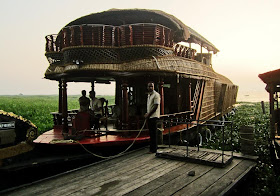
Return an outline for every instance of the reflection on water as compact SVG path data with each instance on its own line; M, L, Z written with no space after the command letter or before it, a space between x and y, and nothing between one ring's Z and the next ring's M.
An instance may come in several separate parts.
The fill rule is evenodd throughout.
M237 97L237 102L259 102L263 101L268 102L269 100L269 95L265 90L264 88L263 90L259 90L243 91L239 91Z

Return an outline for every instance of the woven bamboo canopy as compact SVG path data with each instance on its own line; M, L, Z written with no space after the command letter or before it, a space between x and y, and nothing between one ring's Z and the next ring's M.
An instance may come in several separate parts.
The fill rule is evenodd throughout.
M210 42L194 30L186 25L178 19L172 15L171 15L159 10L134 9L110 9L110 10L98 13L95 13L84 16L73 21L66 25L65 27L76 25L87 24L91 24L110 25L117 26L129 24L144 23L151 23L160 24L167 27L171 29L175 32L174 39L175 42L185 41L189 43L195 43L200 45L205 48L209 51L213 51L214 54L220 51Z
M64 26L57 35L50 35L46 36L46 56L50 64L45 73L45 78L53 80L59 80L66 77L68 81L77 81L86 82L94 80L107 82L120 77L131 77L147 74L161 76L179 74L185 77L196 78L210 78L232 84L230 80L225 77L215 73L209 62L204 64L202 60L196 59L196 50L185 46L177 47L179 42L186 42L198 44L210 51L214 53L219 51L216 47L202 36L175 17L160 10L132 9L118 10L120 9L112 9L104 12L90 14L77 19ZM203 54L206 58L208 54Z

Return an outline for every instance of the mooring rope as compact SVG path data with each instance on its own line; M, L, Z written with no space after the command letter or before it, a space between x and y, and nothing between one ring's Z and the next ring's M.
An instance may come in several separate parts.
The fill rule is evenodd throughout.
M106 156L102 156L94 153L85 148L85 146L78 141L74 141L79 144L80 144L85 151L93 155L93 156L97 156L96 157L104 159L115 158L122 155L123 154L129 150L134 144L136 140L140 135L142 131L143 130L146 123L146 118L145 120L142 127L141 128L138 134L130 145L123 151L115 155L104 157Z

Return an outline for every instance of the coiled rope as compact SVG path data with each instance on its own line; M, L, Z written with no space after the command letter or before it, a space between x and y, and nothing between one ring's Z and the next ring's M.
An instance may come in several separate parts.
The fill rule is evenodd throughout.
M143 130L146 123L146 118L145 120L142 127L141 128L138 134L130 145L123 151L115 155L109 156L102 156L94 153L85 148L85 146L78 141L74 141L79 144L80 144L83 149L87 152L93 155L93 156L97 156L96 157L104 159L115 158L122 155L123 154L129 150L134 144L136 140L140 135L142 131Z

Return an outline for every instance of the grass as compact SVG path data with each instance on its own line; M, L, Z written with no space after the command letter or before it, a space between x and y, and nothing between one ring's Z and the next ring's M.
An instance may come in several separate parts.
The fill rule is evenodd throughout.
M29 120L35 124L38 128L39 133L42 133L51 129L52 129L53 125L52 115L49 113L58 111L58 95L48 96L18 96L0 96L0 110L3 110L7 112L12 112ZM79 109L79 104L78 99L81 95L68 95L68 110L75 109ZM101 96L109 101L109 105L114 103L114 96ZM100 95L96 97L101 97Z

